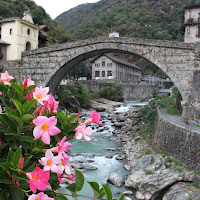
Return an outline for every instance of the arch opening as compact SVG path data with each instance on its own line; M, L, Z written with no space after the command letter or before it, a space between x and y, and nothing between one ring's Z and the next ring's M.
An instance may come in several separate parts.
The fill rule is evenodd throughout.
M27 42L25 47L26 51L32 50L31 49L31 43L29 42Z

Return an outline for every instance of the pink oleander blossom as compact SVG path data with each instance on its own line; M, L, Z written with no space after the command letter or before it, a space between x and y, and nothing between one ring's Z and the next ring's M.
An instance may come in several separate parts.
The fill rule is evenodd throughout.
M49 94L48 96L49 88L49 87L42 88L40 85L40 88L36 87L34 92L33 93L33 98L37 100L41 105L45 105L44 104L43 102L49 99Z
M76 183L76 179L75 174L72 174L72 175L65 177L73 183Z
M33 172L27 173L27 175L26 173L27 177L31 180L27 181L30 185L30 188L33 193L35 193L37 189L42 191L46 189L49 185L48 181L50 177L50 171L45 171L42 169L40 169L37 165Z
M91 139L92 138L88 137L88 135L92 135L92 131L91 127L87 127L87 129L85 123L84 125L78 126L75 130L76 133L75 134L76 139L79 140L83 137L85 140L90 141Z
M2 95L2 92L0 90L0 95Z
M59 156L60 154L64 157L63 158L68 160L69 159L71 158L65 153L72 145L71 143L67 142L64 141L68 138L65 136L64 136L62 140L57 144L58 146L51 149L52 152L57 153L58 153Z
M10 81L11 81L15 78L11 76L7 73L7 70L5 73L1 73L0 82L0 83L4 83L6 85L10 85Z
M27 77L24 79L23 86L24 84L24 88L28 87L32 85L35 85L34 80L33 82L30 78L29 80Z
M59 182L61 183L59 184L63 183L65 179L64 178L65 175L63 174L57 174Z
M54 173L62 173L63 171L59 166L58 168L58 164L62 163L61 162L62 155L54 156L52 152L50 152L52 151L48 149L47 151L46 149L45 155L46 156L40 159L42 160L39 160L39 163L44 166L44 171L52 171Z
M50 93L49 98L48 100L44 102L47 107L48 111L49 109L49 113L50 115L53 111L54 113L58 111L57 110L59 102L57 100L56 102L52 94L51 95Z
M95 123L99 125L103 122L101 121L100 120L101 117L100 114L95 111L97 110L93 111L90 115L90 118L87 120L86 120L84 124L85 124Z
M54 198L51 198L47 196L47 195L42 192L41 192L37 194L33 194L27 199L30 200L54 200Z
M53 116L49 118L48 118L45 116L40 116L33 120L33 122L36 126L33 131L34 140L35 140L41 137L41 140L46 144L50 144L50 136L53 136L58 134L62 131L60 129L56 127L57 121L57 119Z
M64 171L67 175L71 175L71 168L72 168L68 162L67 160L63 159L62 159L60 164L57 166L61 169L62 173Z

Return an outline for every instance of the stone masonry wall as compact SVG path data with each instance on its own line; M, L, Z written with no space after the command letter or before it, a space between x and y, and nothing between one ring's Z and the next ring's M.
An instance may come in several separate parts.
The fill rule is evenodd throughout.
M158 114L156 127L153 145L155 149L158 148L164 150L166 150L169 154L182 163L183 163L189 166L190 168L200 172L200 132L194 130L190 130L179 124L178 124L174 121L169 119L159 110L158 109Z
M193 79L193 83L191 95L189 97L187 109L187 114L188 120L193 120L199 123L200 123L200 70L198 70L194 72Z
M80 81L79 83L83 84L86 89L88 90L99 91L100 87L100 84L107 83L111 83L120 84L123 86L124 100L125 101L141 101L147 99L153 98L157 91L157 87L153 85L145 85L135 84L127 82L116 80L88 80L86 81Z

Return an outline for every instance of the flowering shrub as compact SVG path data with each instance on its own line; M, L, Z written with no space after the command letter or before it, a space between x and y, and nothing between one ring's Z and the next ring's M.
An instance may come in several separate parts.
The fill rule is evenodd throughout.
M27 78L21 83L17 84L16 80L6 72L1 74L0 81L0 123L1 121L0 130L0 200L22 200L26 199L31 200L66 200L68 195L76 199L85 196L77 193L81 190L84 184L84 175L79 171L75 169L70 165L68 151L71 146L70 140L83 138L89 141L92 130L87 125L91 123L101 124L100 116L96 111L92 112L89 119L80 124L79 121L79 115L68 116L67 110L64 114L57 111L59 102L55 100L52 94L48 94L49 88L36 87L33 81ZM113 199L111 191L108 185L104 185L100 188L99 184L95 182L88 182L94 192L94 196L87 198L94 199L99 199L105 196L109 200ZM67 185L66 190L66 194L61 194L56 191L61 187L59 183L63 183L67 179L72 183ZM119 198L119 200L125 199L123 193Z

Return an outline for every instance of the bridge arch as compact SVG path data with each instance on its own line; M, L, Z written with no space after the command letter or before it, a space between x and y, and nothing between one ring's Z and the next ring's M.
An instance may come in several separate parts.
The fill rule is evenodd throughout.
M129 38L118 37L120 38L97 38L69 43L66 43L54 46L46 47L36 50L23 53L21 70L23 68L23 76L30 75L34 81L35 80L38 85L49 86L51 91L53 93L62 79L66 71L78 63L90 57L103 53L119 52L138 55L148 60L156 65L166 73L174 83L182 95L183 101L187 102L192 87L193 73L196 70L200 70L200 63L197 56L198 54L195 44L181 43L179 42L156 40ZM16 74L16 70L10 73ZM18 74L21 78L22 74Z

